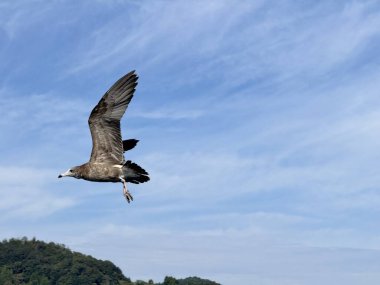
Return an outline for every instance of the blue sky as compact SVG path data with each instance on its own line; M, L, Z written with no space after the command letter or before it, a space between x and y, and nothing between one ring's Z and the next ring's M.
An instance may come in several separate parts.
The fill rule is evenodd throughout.
M65 244L72 249L115 262L130 278L161 281L166 274L180 278L194 275L215 280L225 285L248 284L278 285L350 284L380 284L380 178L378 174L380 141L380 3L376 1L76 1L37 1L1 1L0 6L0 171L0 238L29 236ZM67 168L87 162L91 149L91 139L87 124L88 115L103 94L119 77L133 69L141 76L136 93L122 121L122 137L140 139L140 144L126 156L143 166L151 175L150 183L129 186L136 201L128 205L122 196L122 184L103 184L70 179L58 180L56 176Z

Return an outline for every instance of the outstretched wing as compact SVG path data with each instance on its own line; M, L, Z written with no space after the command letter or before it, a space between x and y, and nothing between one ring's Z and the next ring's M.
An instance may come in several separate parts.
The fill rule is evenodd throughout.
M120 124L120 120L125 112L133 96L138 78L136 74L132 71L121 78L107 91L92 111L88 121L91 133L93 145L91 155L90 162L104 163L102 162L121 163L124 161L123 150L123 144L121 136Z

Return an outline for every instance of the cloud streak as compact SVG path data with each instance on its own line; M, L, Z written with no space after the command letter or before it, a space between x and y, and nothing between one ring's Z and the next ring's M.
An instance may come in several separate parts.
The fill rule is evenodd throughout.
M0 172L2 173L3 177L0 183L0 187L2 190L0 193L0 206L1 218L2 222L12 219L30 220L48 216L56 212L72 206L77 203L72 198L66 197L56 194L54 194L46 188L48 183L46 182L53 174L51 170L10 166L6 166L0 166Z

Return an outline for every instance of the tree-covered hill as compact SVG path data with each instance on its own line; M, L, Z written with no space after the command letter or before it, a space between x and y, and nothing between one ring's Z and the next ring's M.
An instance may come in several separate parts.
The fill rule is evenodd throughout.
M5 240L0 243L0 284L4 284L7 282L10 284L104 284L127 284L131 281L124 276L119 268L109 261L103 261L69 250L63 245L52 243L47 243L33 239L28 241L26 238Z
M55 284L86 285L142 285L146 284L155 285L221 285L214 282L196 277L191 277L183 279L176 279L173 277L166 277L163 283L154 283L151 279L147 282L143 281L132 282L129 278L125 277L119 268L109 261L105 261L99 260L87 255L72 251L61 244L57 244L52 242L48 243L34 239L30 240L26 238L18 239L3 240L0 244L0 285L51 285Z

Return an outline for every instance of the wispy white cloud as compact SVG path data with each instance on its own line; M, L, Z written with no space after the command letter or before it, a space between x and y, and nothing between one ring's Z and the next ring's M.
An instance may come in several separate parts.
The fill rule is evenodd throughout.
M173 108L171 109L162 109L147 111L140 110L130 112L129 115L143 118L154 119L167 119L171 120L186 119L196 119L200 117L204 114L205 110L199 110L193 109L195 110L183 109Z
M2 90L0 93L0 98L1 110L3 114L0 123L2 127L9 125L16 124L23 128L33 129L33 127L41 129L45 126L59 123L68 122L72 123L79 120L82 115L86 119L90 111L84 100L70 98L64 99L56 94L34 94L26 96L21 96L9 90Z
M183 66L179 71L186 80L177 79L172 84L190 84L191 82L218 78L223 89L255 79L259 80L264 76L283 82L297 76L319 76L324 75L343 63L356 57L379 32L377 24L380 20L379 14L371 10L371 3L350 2L345 5L332 6L324 2L310 6L305 9L293 7L287 3L269 8L260 1L239 3L218 1L210 1L207 5L194 1L169 4L162 2L141 2L133 15L128 15L127 21L124 17L116 17L102 28L94 32L87 40L91 45L86 44L79 53L71 72L90 68L107 63L108 68L115 65L136 64L143 70L149 65L151 69L164 64L167 70L172 66ZM268 10L271 17L264 17L259 13ZM186 65L186 61L193 61L193 65ZM291 18L283 10L290 12Z
M0 12L2 16L1 24L2 28L6 33L10 40L12 40L17 36L24 31L24 29L40 20L52 10L53 6L48 3L44 3L39 0L34 0L32 1L2 1L1 5L2 7L2 12Z
M178 61L174 56L187 56L189 47L204 53L215 47L214 37L219 35L220 41L224 40L223 35L239 18L241 14L246 14L260 6L260 2L252 3L245 2L240 5L221 1L210 1L206 3L202 3L195 1L167 4L163 1L152 2L140 2L134 14L129 14L127 19L123 16L116 17L101 29L94 31L88 40L93 43L90 47L84 46L78 62L71 68L70 72L76 72L108 62L108 66L116 64L114 58L122 58L123 62L134 61L134 57L145 65L156 65L165 62L169 64ZM212 33L212 41L206 38ZM223 25L219 25L223 19ZM198 43L195 47L193 43Z
M0 195L0 207L1 219L3 222L11 219L29 220L48 216L56 212L72 206L77 203L69 197L65 197L49 190L47 186L50 178L56 176L51 170L43 169L37 169L13 166L6 165L8 166L1 166L0 171L2 174L2 178L0 182L0 186L1 190Z

